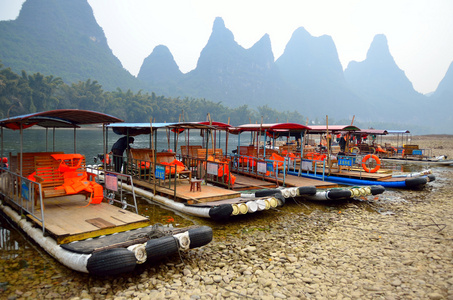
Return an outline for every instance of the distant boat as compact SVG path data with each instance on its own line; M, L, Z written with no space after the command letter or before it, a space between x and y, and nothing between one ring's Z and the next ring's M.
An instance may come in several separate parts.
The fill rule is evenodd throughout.
M449 166L453 165L453 160L444 155L433 156L432 149L422 149L418 145L411 142L410 134L410 130L388 130L364 129L354 133L354 135L364 137L372 135L381 137L381 140L384 136L391 135L396 136L396 144L386 143L375 144L370 146L366 143L354 145L355 149L359 149L359 153L363 154L367 154L369 153L377 155L381 160L389 163L400 164L413 164L428 165Z

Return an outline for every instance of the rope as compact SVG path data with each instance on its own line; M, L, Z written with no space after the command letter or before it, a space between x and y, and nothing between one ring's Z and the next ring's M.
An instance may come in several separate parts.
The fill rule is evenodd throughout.
M186 265L182 257L181 252L182 252L179 246L178 240L177 238L173 236L173 238L175 241L178 251L179 256L182 264L186 267Z
M159 223L155 223L157 224L152 225L152 228L150 232L140 232L133 234L128 237L128 240L132 240L142 238L152 239L159 238L165 236L171 235L172 233L173 232L164 230L164 226Z

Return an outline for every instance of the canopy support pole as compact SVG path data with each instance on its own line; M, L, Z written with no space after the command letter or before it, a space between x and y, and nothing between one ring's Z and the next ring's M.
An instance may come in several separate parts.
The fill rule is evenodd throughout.
M76 129L74 126L74 153L77 153L76 148Z

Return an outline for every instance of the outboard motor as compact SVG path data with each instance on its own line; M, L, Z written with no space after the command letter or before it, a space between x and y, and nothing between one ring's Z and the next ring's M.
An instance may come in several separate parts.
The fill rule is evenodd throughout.
M98 158L103 165L105 159L104 154L98 154L97 157L94 157L94 163L97 163L98 160ZM109 154L107 154L106 157L106 164L109 165L110 165L111 159Z

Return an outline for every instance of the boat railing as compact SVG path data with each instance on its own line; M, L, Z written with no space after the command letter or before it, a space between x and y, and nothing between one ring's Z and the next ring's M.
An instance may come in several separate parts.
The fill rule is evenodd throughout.
M261 158L252 156L236 154L233 156L231 156L232 163L232 167L235 172L248 176L270 181L276 181L278 185L279 178L283 181L283 185L285 185L286 175L288 168L290 164L290 160L288 157L284 157L283 160L274 160L266 158ZM283 178L278 177L279 174L282 174Z
M300 177L303 173L305 177L312 177L318 179L317 174L320 173L322 174L322 178L323 182L325 180L326 168L326 163L327 165L326 159L322 160L303 158L300 163L299 168L298 174ZM319 165L321 165L321 169L319 171Z
M149 181L152 179L153 175L153 168L150 160L130 158L126 161L128 162L123 165L127 169L126 173L130 175L134 178L141 180Z
M15 173L7 169L3 169L0 175L0 194L8 201L13 204L15 208L21 211L21 215L24 212L33 217L42 224L42 229L45 233L44 211L43 207L42 189L41 184Z
M176 188L178 180L184 176L188 179L191 175L191 170L178 171L177 165L168 164L159 162L155 164L148 159L141 159L129 158L127 162L124 164L126 172L132 178L145 182L155 187L161 187L173 191L174 198L176 195Z
M213 156L212 155L208 156L208 160L205 158L196 157L185 155L179 156L179 158L191 172L191 176L197 179L203 179L207 182L212 183L216 185L223 186L228 189L231 189L233 185L231 173L232 169L232 164L231 160L227 157Z
M138 208L134 188L133 178L131 175L119 173L112 171L107 170L102 172L104 185L104 197L110 205L116 204L120 206L125 210L129 208L136 212L138 215ZM87 166L87 171L92 173L97 174L96 182L101 182L101 173L98 169ZM128 201L130 193L132 196L132 204ZM126 190L126 185L129 187Z

